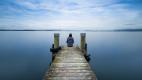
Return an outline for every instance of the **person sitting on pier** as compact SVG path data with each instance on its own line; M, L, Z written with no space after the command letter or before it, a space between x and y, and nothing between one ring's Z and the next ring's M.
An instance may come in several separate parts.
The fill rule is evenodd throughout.
M72 34L70 33L68 38L67 39L67 46L69 47L73 47L74 39L72 36Z

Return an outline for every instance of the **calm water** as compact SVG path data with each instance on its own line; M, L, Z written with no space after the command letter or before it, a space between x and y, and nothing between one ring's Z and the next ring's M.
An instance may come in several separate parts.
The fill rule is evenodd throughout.
M91 55L91 59L90 64L93 70L96 72L98 80L142 80L142 32L86 32L87 34L88 51ZM56 32L42 31L0 31L0 80L42 80L42 75L43 77L44 73L48 68L51 61L51 54L49 50L50 49L53 42L53 33L55 33ZM62 32L55 31L59 33L60 33L60 44L62 45L66 45L66 43L65 42L69 32L61 31ZM82 32L72 32L75 39L75 45L79 45L80 34L78 34Z

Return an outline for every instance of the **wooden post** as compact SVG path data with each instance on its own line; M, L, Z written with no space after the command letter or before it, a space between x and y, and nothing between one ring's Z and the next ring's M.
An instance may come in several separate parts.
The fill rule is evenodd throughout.
M84 50L85 49L86 39L86 33L82 33L80 34L81 38L80 45L81 50Z
M86 37L86 33L81 33L80 36L81 36L80 47L84 54L85 59L88 61L90 61L90 55L87 54L87 48Z
M52 53L52 63L54 59L56 54L53 52ZM50 49L54 49L54 44L52 44L52 48ZM51 64L50 63L50 65L51 65Z
M54 47L55 49L59 48L59 33L54 33Z
M54 44L53 44L51 49L50 50L52 53L52 63L55 58L57 52L59 52L57 51L61 49L59 46L59 33L54 33Z

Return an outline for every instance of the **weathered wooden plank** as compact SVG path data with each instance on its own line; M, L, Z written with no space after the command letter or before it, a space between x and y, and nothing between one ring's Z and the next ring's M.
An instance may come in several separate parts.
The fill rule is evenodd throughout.
M88 67L90 66L86 63L54 63L50 66L53 67Z
M90 76L86 77L84 76L80 76L82 77L49 77L45 79L48 80L96 80L95 77Z
M78 70L82 69L80 70L89 69L90 69L90 67L50 67L50 69L76 69L74 70L80 69Z
M81 76L79 77L83 76L87 76L85 77L90 76L92 76L92 73L88 72L83 73L85 72L74 72L68 73L70 72L66 73L62 72L63 73L57 72L59 73L53 72L51 73L50 73L46 76L49 77L77 77Z
M60 57L56 57L56 59L54 61L57 63L62 63L60 62L65 63L86 63L87 61L81 58L66 58Z
M93 72L89 69L60 69L62 68L54 69L53 68L49 70L48 73L51 72L51 73L54 72L66 72L64 73L68 72L70 73L73 72L91 72L89 73Z

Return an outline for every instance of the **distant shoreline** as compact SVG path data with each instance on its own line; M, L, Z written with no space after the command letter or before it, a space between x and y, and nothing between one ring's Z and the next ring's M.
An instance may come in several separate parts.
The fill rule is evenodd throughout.
M140 31L141 33L142 29L123 29L109 30L65 30L55 29L51 30L53 29L46 30L48 29L40 30L42 29L0 29L0 31L81 31L94 32L124 32L122 31L126 32L124 31L131 32L136 32Z

